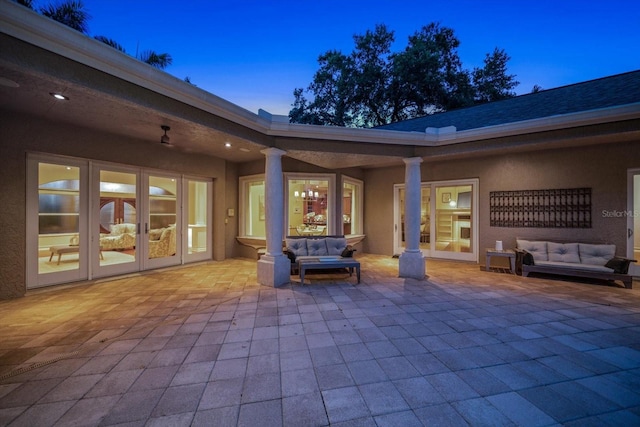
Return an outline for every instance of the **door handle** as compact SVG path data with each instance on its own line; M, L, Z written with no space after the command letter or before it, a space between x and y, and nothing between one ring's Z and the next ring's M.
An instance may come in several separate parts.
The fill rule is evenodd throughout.
M628 238L631 238L632 237L634 233L633 229L629 228L628 229Z
M148 223L145 223L145 234L148 234L149 230L148 225Z

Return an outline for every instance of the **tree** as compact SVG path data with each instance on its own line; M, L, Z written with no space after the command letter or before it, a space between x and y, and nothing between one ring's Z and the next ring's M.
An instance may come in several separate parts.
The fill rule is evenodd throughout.
M17 3L27 7L32 10L34 9L33 2L33 0L13 0Z
M170 54L166 53L157 53L151 50L146 50L137 55L137 59L159 69L164 69L168 66L172 64L172 58ZM94 36L95 39L104 43L124 53L126 53L125 49L117 42L107 37L103 36Z
M159 69L164 69L168 66L172 64L172 58L170 54L166 53L157 53L151 50L143 51L137 56L139 60Z
M520 83L515 80L515 75L507 75L507 63L510 58L505 51L495 48L492 54L487 54L484 60L484 68L475 68L473 72L473 80L476 90L476 95L475 99L477 103L482 103L495 101L508 98L515 96L513 89Z
M472 104L473 100L473 93L470 89L470 83L468 73L464 71L457 50L460 44L452 29L433 23L424 27L409 38L408 45L403 52L394 55L394 77L398 82L399 94L404 101L403 111L397 112L396 117L414 117Z
M55 4L50 4L39 9L41 14L70 27L82 33L87 34L88 32L88 21L91 17L85 9L82 0L68 0L61 3Z
M307 89L298 88L294 89L294 101L289 116L291 122L342 126L369 127L471 105L515 95L510 91L518 84L511 75L506 75L506 63L509 59L505 52L497 49L485 58L485 66L472 72L463 69L458 53L460 43L452 29L433 23L423 27L408 38L408 44L403 51L392 53L391 46L394 41L394 33L382 25L377 25L374 31L367 31L362 35L353 35L355 47L349 56L333 50L319 56L319 68Z
M100 36L94 36L95 39L104 43L116 49L121 52L126 53L124 48L117 42L110 38L108 38L104 36L98 35Z
M88 21L91 17L85 9L84 3L80 0L67 0L61 3L52 3L40 8L41 14L79 31L86 34L88 33ZM159 69L164 69L172 64L173 59L169 53L158 53L152 50L146 50L137 55L137 59ZM122 45L112 39L98 34L94 38L126 54L126 52ZM34 10L33 0L13 0L17 3Z

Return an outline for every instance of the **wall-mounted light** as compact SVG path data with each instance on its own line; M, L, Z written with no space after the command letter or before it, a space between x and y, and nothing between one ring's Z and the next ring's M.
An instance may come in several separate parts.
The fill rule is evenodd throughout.
M66 96L60 93L54 92L50 92L50 95L56 99L59 100L68 100L70 99Z
M167 134L167 130L168 132L171 128L170 127L165 125L161 125L161 129L164 131L164 135L161 136L161 138L160 142L163 144L170 144L170 138Z

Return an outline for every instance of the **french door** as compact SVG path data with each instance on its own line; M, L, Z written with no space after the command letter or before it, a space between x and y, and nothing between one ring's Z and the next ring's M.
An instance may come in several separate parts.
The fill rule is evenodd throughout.
M116 275L201 260L211 259L212 181L205 179L151 171L119 165L46 155L29 155L27 163L27 288L31 288Z
M477 180L459 180L439 182L421 183L421 205L420 250L429 257L470 261L478 261L478 249ZM404 208L405 202L405 191L404 184L394 185L394 250L396 254L403 253L405 246Z

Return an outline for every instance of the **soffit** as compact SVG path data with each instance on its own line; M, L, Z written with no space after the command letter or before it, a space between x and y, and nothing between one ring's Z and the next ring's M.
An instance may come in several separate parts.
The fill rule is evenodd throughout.
M280 126L146 65L46 18L33 14L29 20L39 21L32 25L56 26L54 32L62 34L61 55L0 33L0 77L20 83L19 89L0 84L1 108L114 135L122 135L158 145L162 131L159 125L169 125L173 149L213 156L232 162L248 162L265 158L259 150L273 145L286 150L288 157L330 169L354 167L371 168L402 164L402 158L416 156L446 158L468 154L500 152L505 150L541 147L536 140L538 131L526 124L505 131L512 136L505 138L497 137L503 130L483 129L459 133L450 140L431 140L423 134L393 131L340 129L314 126ZM586 144L601 140L600 135L590 136L585 127L577 127L558 138L556 143ZM48 93L53 91L63 91L71 99L67 102L57 102ZM82 64L63 55L69 49L84 59ZM232 144L231 150L224 147L225 141Z

